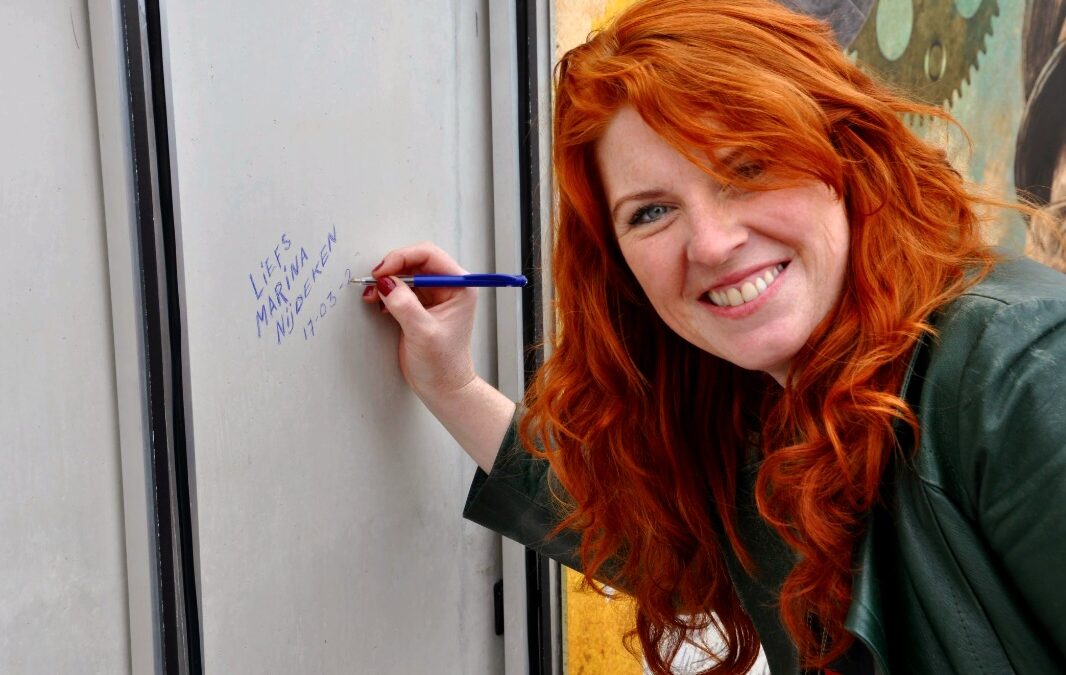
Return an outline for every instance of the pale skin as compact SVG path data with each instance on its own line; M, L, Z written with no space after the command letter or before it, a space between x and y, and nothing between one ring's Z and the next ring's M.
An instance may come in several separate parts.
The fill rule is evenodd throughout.
M596 149L609 212L624 257L658 314L678 334L696 346L746 369L765 371L784 386L791 360L839 298L846 266L848 226L844 208L835 193L816 182L767 191L738 194L724 189L654 133L631 108L623 108L613 119ZM371 274L379 279L378 289L368 288L363 297L367 303L379 303L400 325L399 361L403 375L416 394L481 468L489 472L515 411L515 404L475 373L470 348L477 291L473 289L421 289L417 292L388 278L404 274L466 274L450 255L429 242L391 251Z

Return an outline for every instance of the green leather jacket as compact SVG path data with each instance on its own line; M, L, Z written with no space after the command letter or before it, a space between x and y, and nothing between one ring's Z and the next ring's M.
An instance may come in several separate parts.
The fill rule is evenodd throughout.
M990 275L937 314L938 338L916 348L902 391L921 423L920 444L908 461L898 461L886 475L884 504L869 514L867 531L858 544L852 602L845 627L872 652L878 671L887 674L1066 673L1066 276L1022 258L1001 262ZM548 463L528 457L516 441L513 425L489 474L477 471L463 515L577 569L575 553L580 537L572 531L545 541L560 516ZM733 574L738 593L756 624L774 674L796 672L790 644L769 610ZM780 542L756 540L750 550L757 561L781 555Z

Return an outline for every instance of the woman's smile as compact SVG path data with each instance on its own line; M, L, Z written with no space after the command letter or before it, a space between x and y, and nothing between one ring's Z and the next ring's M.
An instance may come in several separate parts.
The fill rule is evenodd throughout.
M751 305L756 299L768 297L768 291L773 288L778 277L785 269L785 263L777 263L760 268L753 274L741 275L740 281L729 281L709 290L705 295L705 299L720 308L734 308Z

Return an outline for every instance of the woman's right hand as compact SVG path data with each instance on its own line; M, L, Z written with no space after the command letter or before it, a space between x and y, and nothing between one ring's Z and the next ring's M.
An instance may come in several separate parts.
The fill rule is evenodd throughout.
M381 302L384 308L400 325L399 361L403 375L416 394L481 468L489 472L515 410L515 404L475 374L471 352L471 339L477 294L474 288L422 288L415 290L392 278L397 275L420 274L460 275L468 273L445 252L430 242L390 251L372 273L378 281L377 287L367 287L362 297L367 303Z
M370 303L381 302L384 308L400 324L399 362L404 378L420 398L447 396L465 387L476 377L471 354L471 336L478 291L470 288L422 288L415 290L391 277L402 275L425 274L459 275L468 273L451 257L433 243L425 242L389 252L371 273L378 281L377 287L367 287L363 294L363 301Z

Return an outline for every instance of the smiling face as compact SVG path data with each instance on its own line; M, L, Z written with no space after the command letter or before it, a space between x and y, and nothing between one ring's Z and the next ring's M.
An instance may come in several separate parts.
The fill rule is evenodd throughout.
M722 186L657 135L632 108L625 107L612 119L595 150L609 213L623 256L657 313L672 330L694 345L745 369L765 371L783 385L791 360L836 303L842 290L849 242L848 222L843 205L832 190L817 181L766 191L740 191ZM742 174L753 167L740 167Z

